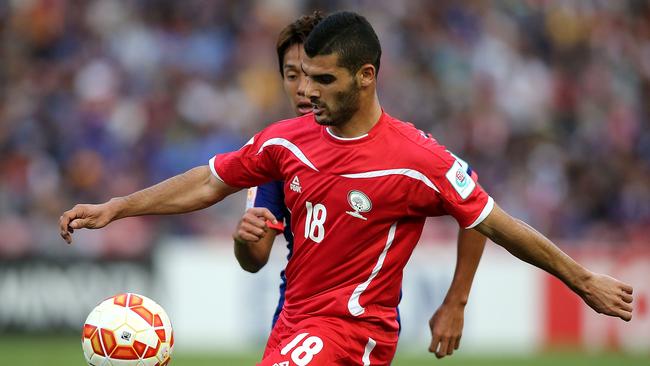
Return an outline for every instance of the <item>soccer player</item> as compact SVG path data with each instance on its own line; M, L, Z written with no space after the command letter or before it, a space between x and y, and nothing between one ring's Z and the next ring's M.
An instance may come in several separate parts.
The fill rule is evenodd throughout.
M315 27L304 44L305 55L301 66L307 77L305 93L312 103L313 114L278 122L264 129L237 151L214 156L209 163L127 196L114 198L105 203L76 205L60 217L60 235L70 244L74 229L102 227L113 221L129 216L184 213L208 207L240 189L279 180L284 181L285 202L292 215L291 229L295 235L293 255L286 269L288 287L283 311L269 338L261 365L389 365L394 355L398 336L396 313L403 269L421 233L426 216L452 215L462 227L474 228L519 258L556 276L597 312L629 321L632 316L632 287L608 276L591 272L576 262L533 228L507 214L494 201L466 172L460 161L435 141L383 111L376 93L377 73L380 65L381 47L373 28L364 17L349 11L329 15ZM264 218L277 223L273 215L265 213Z
M293 243L293 235L290 229L290 215L284 203L283 182L277 181L249 189L247 204L248 209L240 221L233 235L235 255L242 268L250 272L257 272L267 263L275 237L280 233L284 234L289 252L287 259L291 258ZM473 278L485 245L486 237L474 230L467 230L459 229L457 268L451 285L443 303L431 318L430 325L432 336L431 349L439 358L452 354L454 349L458 349L464 321L464 312ZM304 91L304 74L300 67L304 52L303 45L310 32L323 17L317 12L311 15L301 17L280 31L276 48L284 90L296 115L301 116L311 112L312 106ZM272 323L274 327L282 309L286 287L285 270L280 273L281 280L279 301L274 314ZM269 210L280 222L278 226L266 221L266 227L272 230L264 231L263 210ZM477 175L468 167L466 172L476 180ZM396 317L399 323L399 310Z

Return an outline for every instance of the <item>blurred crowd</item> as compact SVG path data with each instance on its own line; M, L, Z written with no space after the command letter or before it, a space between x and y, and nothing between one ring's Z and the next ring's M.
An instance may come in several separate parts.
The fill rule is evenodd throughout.
M129 0L33 0L0 2L0 258L19 258L32 255L104 257L145 257L154 243L167 235L229 236L245 206L241 195L221 205L187 216L128 219L99 232L81 231L69 249L58 236L58 216L77 202L97 203L117 195L124 195L206 162L213 154L236 149L269 122L292 116L281 88L274 46L278 31L298 16L315 11L355 10L366 16L378 31L384 52L379 77L380 100L387 112L428 132L474 167L487 191L508 211L564 244L574 241L650 246L650 3L646 1L429 1L359 0L355 1ZM451 239L456 231L443 219L427 231L436 239Z

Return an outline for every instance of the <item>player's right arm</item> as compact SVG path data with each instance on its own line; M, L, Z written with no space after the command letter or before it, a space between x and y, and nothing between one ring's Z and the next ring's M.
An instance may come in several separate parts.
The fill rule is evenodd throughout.
M621 318L626 321L631 320L632 316L633 287L608 276L591 272L582 266L562 251L543 235L522 221L512 217L495 204L490 214L474 228L520 259L546 271L557 277L582 298L596 312Z
M67 243L71 243L73 230L84 228L98 229L105 226L113 221L126 217L148 215L178 214L198 210L212 205L240 189L229 186L215 176L208 166L199 166L179 175L175 176L155 185L124 197L118 197L101 204L79 204L64 213L60 218L60 234Z
M247 210L240 221L233 235L235 256L242 269L252 273L258 272L268 261L274 240L278 233L275 229L270 229L267 224L267 220L273 222L275 218L269 209L261 207L252 207Z

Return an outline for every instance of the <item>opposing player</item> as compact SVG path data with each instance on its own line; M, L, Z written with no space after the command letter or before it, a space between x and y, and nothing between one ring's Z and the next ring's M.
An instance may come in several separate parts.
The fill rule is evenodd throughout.
M117 219L136 215L184 213L210 206L243 187L257 186L275 180L285 181L285 201L293 216L291 227L295 235L293 256L286 269L288 287L283 311L270 337L261 365L388 365L393 357L398 337L395 307L398 302L403 268L419 238L426 216L452 215L462 227L474 228L521 259L547 271L560 279L596 311L628 321L632 318L632 287L608 276L591 272L573 260L542 235L526 224L509 216L467 173L459 161L441 146L412 127L390 116L382 110L376 92L376 79L381 53L380 45L372 26L359 14L344 12L331 15L317 25L307 39L302 67L308 79L305 93L311 100L314 113L273 124L256 135L238 151L214 156L207 166L198 167L149 188L97 205L77 205L63 214L60 220L60 234L70 244L74 229L102 227ZM266 213L264 218L277 223L273 215ZM295 177L299 178L292 190L291 185Z
M287 259L291 257L293 245L293 235L290 229L290 215L284 203L283 182L277 181L249 189L247 204L248 209L240 221L233 235L235 255L242 268L250 272L257 272L267 263L276 234L283 233L287 242L288 254ZM452 283L443 303L434 314L430 322L432 337L430 349L439 357L451 355L459 346L464 320L464 309L468 299L472 282L487 238L474 230L459 229L457 268ZM303 45L310 32L323 17L317 12L311 15L301 17L280 31L276 47L284 91L296 115L300 116L311 112L311 103L304 93L304 74L301 69L301 62L304 54ZM279 301L273 317L272 326L276 323L282 309L286 287L286 278L284 269L280 274L281 280ZM268 209L281 222L277 225L267 222L264 228L263 211ZM475 179L477 175L467 166L467 173Z

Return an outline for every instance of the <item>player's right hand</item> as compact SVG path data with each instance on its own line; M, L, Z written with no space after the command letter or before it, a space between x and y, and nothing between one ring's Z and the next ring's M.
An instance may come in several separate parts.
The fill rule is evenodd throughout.
M72 234L75 229L87 228L94 229L100 228L105 226L112 221L114 214L108 203L102 204L77 204L71 209L63 213L63 214L60 218L59 225L61 237L70 245L72 241Z
M580 294L584 301L596 312L620 318L626 321L630 321L632 317L633 305L633 289L631 285L624 283L606 275L595 273L591 273L589 277L585 282L584 289Z
M268 230L267 220L277 225L277 221L274 215L267 208L259 207L254 207L247 210L240 221L233 235L234 242L241 242L254 243L260 240Z

